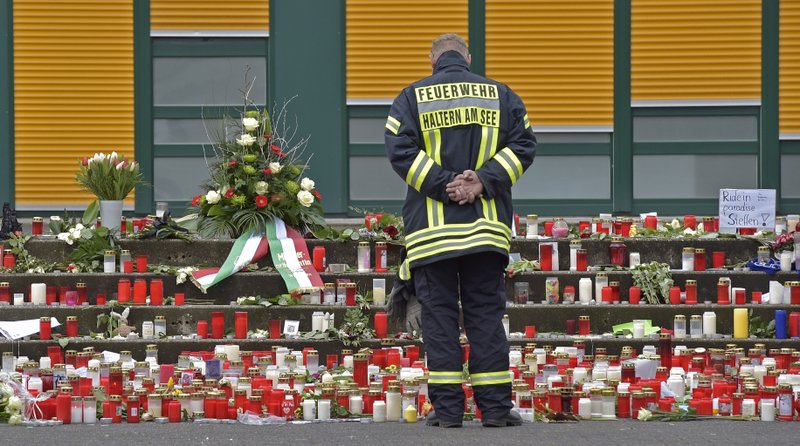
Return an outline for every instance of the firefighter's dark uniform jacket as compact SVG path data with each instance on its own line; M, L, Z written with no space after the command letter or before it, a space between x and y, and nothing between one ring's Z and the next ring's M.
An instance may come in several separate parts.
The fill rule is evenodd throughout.
M440 56L434 68L434 74L405 88L394 101L387 119L385 137L388 155L394 170L409 184L403 212L407 257L399 273L405 284L413 283L422 309L422 321L429 372L429 395L440 420L459 421L464 415L465 395L462 388L462 356L459 338L457 301L461 300L465 327L470 343L469 374L477 404L486 417L503 418L511 407L511 381L508 368L508 347L501 321L505 310L505 289L502 271L508 260L512 215L511 188L532 162L536 143L521 99L506 86L469 72L467 61L454 50ZM471 204L460 205L448 199L445 186L464 170L475 170L484 187L484 195Z
M385 140L389 159L394 169L408 184L407 196L403 210L409 268L471 253L493 251L507 256L511 237L512 208L511 187L533 161L536 143L524 106L519 96L505 85L470 72L465 59L455 51L448 51L440 56L434 68L434 74L405 88L393 102L386 124ZM471 205L460 205L449 200L445 188L457 175L467 169L476 171L484 187L483 196Z

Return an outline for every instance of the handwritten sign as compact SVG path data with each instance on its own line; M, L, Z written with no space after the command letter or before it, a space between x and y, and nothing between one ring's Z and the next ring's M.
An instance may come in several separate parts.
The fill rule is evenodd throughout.
M724 233L733 233L738 228L755 228L762 230L774 231L775 223L776 191L772 189L720 189L719 200L719 232Z

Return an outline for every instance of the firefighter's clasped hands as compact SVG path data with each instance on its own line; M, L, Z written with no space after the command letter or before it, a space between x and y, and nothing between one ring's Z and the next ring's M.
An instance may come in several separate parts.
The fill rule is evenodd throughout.
M483 186L477 174L471 170L466 170L461 174L457 175L454 180L446 185L446 191L451 201L454 201L461 205L468 203L473 203L476 198L481 198L483 191Z

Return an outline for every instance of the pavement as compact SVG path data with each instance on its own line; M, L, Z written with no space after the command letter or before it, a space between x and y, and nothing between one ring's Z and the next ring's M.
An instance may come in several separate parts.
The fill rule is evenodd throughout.
M232 445L236 446L282 444L297 446L318 445L418 445L511 444L568 446L577 445L623 445L632 444L648 446L685 444L700 445L750 446L759 444L780 445L797 445L800 438L800 422L753 422L718 420L669 423L655 421L645 422L629 421L587 421L567 423L536 423L500 429L483 428L479 423L466 423L462 429L447 429L428 427L421 422L415 424L387 423L364 424L349 422L255 426L241 425L207 425L184 423L160 425L152 423L107 425L74 425L51 427L30 427L1 425L0 430L0 445L79 445L83 446L104 445Z

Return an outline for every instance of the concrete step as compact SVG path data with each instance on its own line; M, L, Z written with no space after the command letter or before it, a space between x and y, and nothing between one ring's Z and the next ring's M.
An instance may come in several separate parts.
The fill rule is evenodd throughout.
M750 239L719 238L715 239L695 238L686 239L672 238L625 238L625 243L629 252L639 252L642 262L657 261L667 263L673 268L680 268L682 247L705 248L707 256L707 267L711 267L712 251L725 251L728 264L743 262L756 256L756 250L760 242ZM223 263L233 244L233 240L200 240L188 243L177 240L134 240L122 239L119 246L131 251L132 255L146 255L150 264L165 264L175 266L188 266L195 265L218 266ZM353 241L336 241L307 239L310 254L316 246L325 246L328 263L345 263L352 266L356 264L357 252L357 243ZM51 237L44 236L31 239L25 246L32 255L53 262L63 262L73 247ZM610 260L608 252L609 240L596 240L582 239L582 246L587 252L589 265L609 264ZM514 239L511 245L511 252L518 253L525 259L538 259L538 240ZM559 269L569 269L569 239L553 239L558 242L559 256ZM388 249L388 265L395 265L399 263L400 246L389 244ZM258 265L272 266L271 258L267 256ZM370 247L374 250L374 242Z
M344 349L355 351L361 348L377 349L382 347L382 340L366 340L357 347L346 347L336 341L290 340L286 339L248 340L178 339L166 339L155 342L148 340L75 340L70 341L66 349L80 351L84 348L92 346L97 353L106 350L116 352L125 350L131 351L135 360L144 360L146 345L155 344L159 347L158 359L160 363L176 363L178 355L202 351L212 351L216 345L225 344L239 345L241 351L264 351L271 350L273 346L281 346L300 351L305 347L312 347L320 353L322 363L327 354L338 354ZM539 346L571 346L576 339L586 340L586 354L594 354L597 348L606 348L608 354L618 355L624 346L631 346L641 352L645 345L658 346L658 339L605 338L595 337L543 336L533 338L513 338L509 340L509 345L523 347L532 344ZM690 339L674 340L672 345L684 345L691 349L699 347L712 348L725 348L731 345L744 348L751 348L756 344L764 344L767 349L786 348L797 348L797 340L752 339ZM34 360L47 355L47 347L58 345L55 341L41 341L35 340L19 343L2 340L0 344L0 352L14 351L15 356L26 356ZM424 344L418 341L394 339L396 346L419 345L422 355L424 352Z

